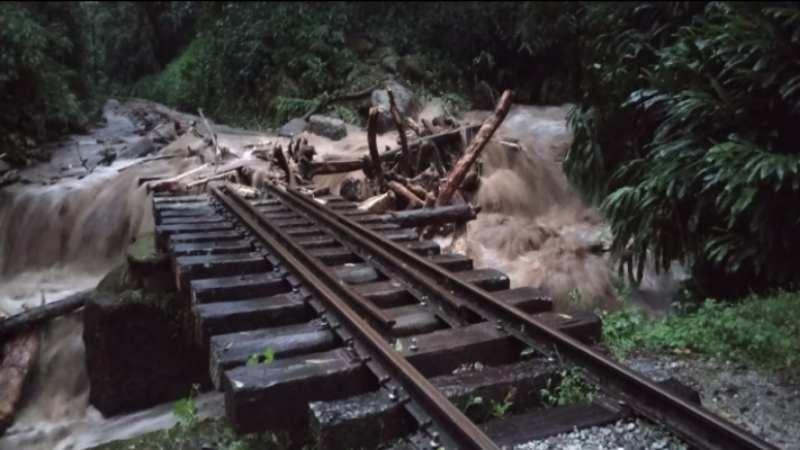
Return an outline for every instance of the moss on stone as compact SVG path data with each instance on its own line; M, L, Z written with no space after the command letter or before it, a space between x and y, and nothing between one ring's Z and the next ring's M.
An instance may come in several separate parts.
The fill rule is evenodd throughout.
M129 247L127 251L127 255L128 259L134 262L143 263L156 262L162 259L165 256L159 252L156 247L156 237L154 232L150 232L139 236L136 239Z

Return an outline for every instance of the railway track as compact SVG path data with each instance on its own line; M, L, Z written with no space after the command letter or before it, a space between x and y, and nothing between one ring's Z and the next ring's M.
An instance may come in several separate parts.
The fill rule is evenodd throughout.
M673 383L656 383L616 363L590 347L599 336L600 322L594 315L553 314L551 301L533 288L509 289L508 277L493 269L474 270L471 260L458 254L441 254L437 243L423 240L397 216L367 214L337 196L310 197L278 186L269 187L261 199L246 201L225 185L214 185L206 195L153 198L159 246L171 256L176 285L187 314L187 336L208 352L210 379L225 394L226 414L237 431L289 430L299 435L311 434L320 448L371 448L396 440L398 448L496 449L580 427L607 423L635 414L666 427L695 447L713 449L770 449L774 447L700 407L696 397ZM532 407L541 404L541 390L559 382L563 362L580 368L600 391L590 404L546 409Z

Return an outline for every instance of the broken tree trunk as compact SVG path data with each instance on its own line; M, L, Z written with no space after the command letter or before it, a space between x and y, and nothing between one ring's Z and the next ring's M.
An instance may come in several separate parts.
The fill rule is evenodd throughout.
M84 291L69 296L63 299L40 306L0 321L0 338L15 334L37 324L68 313L83 306L86 299L91 291Z
M398 132L403 158L400 165L407 176L413 176L411 164L412 159L408 148L407 139L405 132L405 128L403 124L403 119L396 104L393 93L391 89L387 89L387 92L390 104L390 112Z
M39 348L39 335L34 331L29 331L8 340L3 344L2 355L0 362L0 397L0 435L12 423L21 398L25 381L36 360Z
M377 144L377 129L379 110L375 107L370 107L367 128L367 133L369 152L372 171L378 182L379 189L383 190L385 185L380 156L379 156Z
M410 208L420 208L424 206L424 200L420 199L417 195L412 192L400 183L396 181L391 181L387 183L388 188L392 191L397 195L407 200Z
M477 160L486 144L491 138L506 116L511 106L513 94L511 90L506 90L501 97L493 114L484 121L477 134L464 152L463 156L458 160L445 180L442 184L436 203L437 206L443 206L449 204L454 194L469 171L474 162Z
M281 169L285 172L286 176L286 182L289 187L292 188L294 187L294 175L291 167L285 155L281 146L280 145L274 148L273 157L276 162Z

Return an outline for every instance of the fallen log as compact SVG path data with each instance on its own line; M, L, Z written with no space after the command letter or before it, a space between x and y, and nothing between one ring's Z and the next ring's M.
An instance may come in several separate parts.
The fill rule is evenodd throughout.
M0 435L4 432L12 423L23 392L24 385L29 373L35 364L40 345L38 332L29 331L18 335L8 340L3 344L2 355L0 362Z
M396 181L391 181L387 183L387 187L397 195L407 200L410 208L419 208L423 207L425 203L424 200L419 198L418 196L408 189L402 184Z
M193 182L186 185L187 189L190 189L202 185L206 184L209 182L225 178L232 176L237 176L237 170L231 170L222 173L204 178Z
M412 150L419 149L420 146L426 142L432 142L438 145L461 140L461 133L466 132L471 135L472 130L478 129L480 125L471 124L459 128L446 131L441 133L424 136L414 141L408 143L409 149ZM383 161L394 159L402 155L402 149L399 147L384 152L381 157Z
M84 291L69 296L61 300L55 301L29 310L0 321L0 338L12 335L43 322L70 312L83 306L86 299L91 291Z
M308 178L318 175L352 172L353 171L362 170L364 167L364 160L345 160L341 161L310 162L307 172Z
M439 225L447 223L464 223L475 219L480 211L480 206L467 205L455 205L431 208L426 208L388 213L381 216L381 220L388 223L395 223L403 227L414 227L434 225Z
M163 180L160 180L154 183L150 182L147 183L147 190L157 192L163 190L169 189L173 189L177 184L180 180L203 170L210 165L207 163L202 165L188 171L182 173L174 177Z
M479 129L478 134L474 137L462 156L456 163L443 183L436 201L436 206L443 206L449 204L454 194L459 187L469 171L473 163L477 160L486 144L491 138L506 116L511 106L513 94L511 90L506 90L503 94L492 115L485 120Z
M399 136L401 149L403 157L401 161L401 167L407 176L413 176L411 164L412 159L408 148L407 139L405 132L404 122L400 112L396 105L392 89L387 89L390 106L390 112L398 132Z

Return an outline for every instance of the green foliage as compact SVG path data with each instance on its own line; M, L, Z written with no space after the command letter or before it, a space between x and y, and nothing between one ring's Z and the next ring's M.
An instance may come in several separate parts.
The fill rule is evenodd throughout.
M602 208L611 223L614 236L613 249L622 256L635 280L640 279L645 260L653 260L657 269L666 269L674 260L689 264L702 295L736 296L774 286L793 286L799 278L789 262L800 247L795 231L800 215L785 206L800 200L800 159L797 155L800 133L794 125L800 117L800 67L793 56L800 50L800 9L793 5L768 7L745 4L711 3L688 24L667 35L663 34L687 17L677 6L663 5L668 22L663 25L649 17L643 31L628 19L607 45L604 34L597 39L596 56L621 55L593 65L603 73L595 76L593 90L603 90L574 111L570 119L576 138L565 165L569 173L587 192L603 200Z
M759 297L754 296L733 305L706 299L694 312L650 321L640 311L631 307L603 315L603 333L606 344L620 357L636 350L669 350L681 354L695 354L744 363L752 367L797 370L800 366L800 356L796 353L800 345L800 300L797 293L779 292L773 295Z
M88 58L87 44L81 30L85 24L81 9L77 4L49 2L45 3L5 2L0 5L0 73L0 101L4 106L0 111L0 153L9 153L12 162L25 163L26 147L32 147L36 141L84 127L88 120L87 108L90 102L90 81L82 69Z
M275 353L273 349L267 347L263 352L254 354L249 357L246 363L247 366L268 365L273 362L275 357Z
M180 427L190 428L196 425L198 421L198 411L195 400L199 392L199 385L194 384L189 395L186 398L180 399L173 404L173 414L178 418Z
M497 418L501 418L505 416L510 409L514 404L514 396L516 392L515 388L512 387L501 402L491 401L491 413L493 417Z
M585 374L582 368L574 367L569 369L565 369L560 372L561 379L557 385L553 386L549 380L546 388L541 389L540 394L545 404L552 407L591 403L596 395L598 390L596 386L586 381Z

